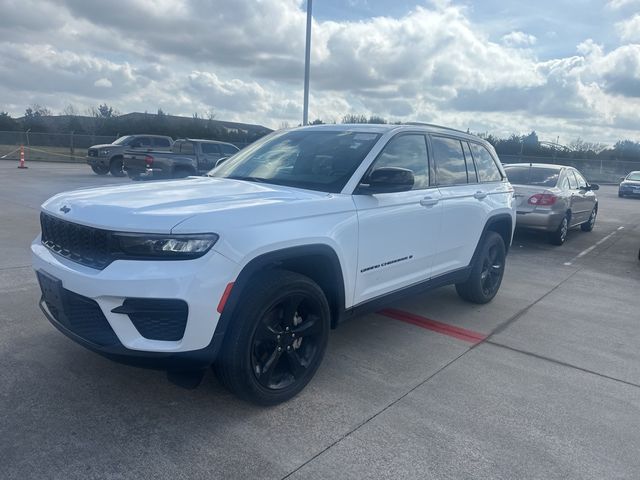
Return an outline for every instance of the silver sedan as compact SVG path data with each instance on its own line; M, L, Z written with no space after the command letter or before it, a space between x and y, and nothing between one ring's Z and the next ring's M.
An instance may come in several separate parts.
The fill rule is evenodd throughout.
M594 191L599 189L598 184L589 184L581 173L573 167L549 164L524 163L504 165L509 180L515 190L517 213L516 228L540 230L548 232L550 242L561 246L566 240L568 230L579 225L583 231L588 232L593 229L598 211L598 201Z

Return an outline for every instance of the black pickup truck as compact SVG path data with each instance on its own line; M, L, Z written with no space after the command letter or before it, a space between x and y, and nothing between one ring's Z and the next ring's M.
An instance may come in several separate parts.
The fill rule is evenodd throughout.
M216 166L222 160L234 154L240 150L232 144L217 141L194 139L179 139L174 142L170 152L154 150L145 152L133 151L128 151L124 153L123 169L131 179L138 180L156 178L179 178L194 175L204 174Z

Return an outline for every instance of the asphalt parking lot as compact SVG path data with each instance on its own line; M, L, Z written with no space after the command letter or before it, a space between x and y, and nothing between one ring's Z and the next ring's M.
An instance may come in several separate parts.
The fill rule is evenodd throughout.
M18 170L14 162L0 162L0 428L0 477L10 479L47 478L71 479L180 478L319 478L471 478L640 478L640 204L640 200L617 198L617 187L603 186L598 193L601 207L594 232L571 231L564 247L551 246L539 235L517 234L512 247L502 288L493 302L483 307L462 302L452 286L399 302L383 312L356 318L332 332L326 359L312 383L294 400L274 408L259 408L239 401L221 387L211 372L197 390L185 390L168 383L163 373L114 364L74 344L48 323L37 306L39 287L30 266L29 243L39 233L38 206L52 194L73 188L120 183L130 180L96 176L84 165L31 163L29 170Z

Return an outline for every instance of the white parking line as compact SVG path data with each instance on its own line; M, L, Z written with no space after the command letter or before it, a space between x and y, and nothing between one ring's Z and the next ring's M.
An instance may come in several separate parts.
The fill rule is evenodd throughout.
M584 250L577 255L568 262L564 262L564 266L571 266L573 262L589 253L593 250L598 246L606 241L613 236L619 231L624 229L624 226L620 226L617 230L611 233L600 240L593 245Z

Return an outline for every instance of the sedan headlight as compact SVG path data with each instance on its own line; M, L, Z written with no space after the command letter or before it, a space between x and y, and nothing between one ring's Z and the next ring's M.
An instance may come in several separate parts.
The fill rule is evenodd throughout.
M216 234L174 235L113 233L113 237L116 249L116 255L132 259L191 259L203 256L210 250L219 238Z
M105 156L109 154L110 150L108 149L100 149L99 151L99 155L101 156Z

